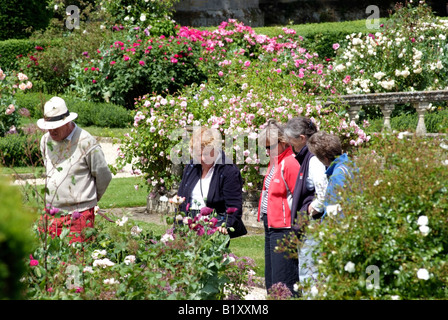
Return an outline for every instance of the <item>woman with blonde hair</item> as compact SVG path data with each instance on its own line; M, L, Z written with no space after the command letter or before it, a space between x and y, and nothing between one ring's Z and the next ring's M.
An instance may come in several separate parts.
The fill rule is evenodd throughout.
M185 167L178 192L178 196L185 197L186 201L182 203L179 209L182 212L193 218L204 208L208 208L213 209L221 219L221 223L226 223L225 228L220 228L220 231L227 234L232 238L244 235L247 231L242 220L242 190L243 184L241 175L238 167L230 159L225 156L224 152L221 148L222 143L220 131L202 126L194 131L190 143L190 147L193 157L189 164Z
M259 135L259 147L266 147L270 160L263 183L262 193L259 202L258 217L258 221L263 220L265 231L265 276L266 288L268 292L272 285L280 282L286 285L294 296L298 294L294 289L294 285L299 281L297 260L288 258L288 254L275 252L278 242L290 236L292 231L291 200L300 167L299 163L296 161L294 153L290 145L286 142L283 125L274 120L269 120L266 127Z

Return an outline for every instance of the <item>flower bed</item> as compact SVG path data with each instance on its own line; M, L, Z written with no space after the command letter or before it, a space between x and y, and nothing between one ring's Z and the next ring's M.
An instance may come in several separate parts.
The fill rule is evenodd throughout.
M98 216L95 229L89 228L85 229L86 237L93 236L95 241L68 245L69 239L68 229L64 229L59 237L52 238L47 234L38 234L40 244L30 256L28 272L22 280L27 287L28 299L99 299L103 300L184 299L241 299L253 285L253 260L246 257L237 257L228 250L229 237L216 231L213 214L203 214L192 220L180 225L178 220L174 228L168 229L163 236L155 236L150 229L132 223L126 216L116 218L114 224ZM55 216L63 216L64 212L49 207L45 213Z

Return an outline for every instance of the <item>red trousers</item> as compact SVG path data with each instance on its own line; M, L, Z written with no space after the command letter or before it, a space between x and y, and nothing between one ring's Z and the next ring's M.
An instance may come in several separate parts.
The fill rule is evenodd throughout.
M81 214L79 218L75 219L70 215L61 216L56 218L46 213L40 218L39 227L39 231L42 232L46 229L51 236L53 238L60 235L64 227L65 228L69 228L70 231L68 236L71 238L69 243L78 242L83 242L91 239L88 238L86 239L82 233L82 230L87 227L94 228L94 218L95 220L94 208L92 208L79 213Z

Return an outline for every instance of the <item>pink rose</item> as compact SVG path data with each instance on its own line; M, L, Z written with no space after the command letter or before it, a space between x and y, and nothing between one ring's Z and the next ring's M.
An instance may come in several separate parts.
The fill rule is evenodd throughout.
M37 266L39 264L38 260L35 260L31 254L30 257L30 266Z
M12 104L10 104L7 108L6 112L4 112L8 115L12 114L15 110L15 106Z
M232 207L230 208L228 208L226 212L227 214L231 214L239 210L237 209L239 208Z

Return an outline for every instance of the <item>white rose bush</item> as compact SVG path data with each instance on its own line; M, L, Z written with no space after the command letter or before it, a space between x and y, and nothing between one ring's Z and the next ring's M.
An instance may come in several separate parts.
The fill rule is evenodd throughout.
M345 187L337 189L341 198L336 212L342 212L343 216L329 213L321 224L315 224L305 231L319 241L318 249L314 254L319 274L318 283L301 284L310 290L315 285L320 291L313 299L448 299L448 226L447 222L448 202L448 171L439 159L446 159L448 154L442 141L414 137L409 139L397 139L393 134L384 134L374 147L375 153L368 149L358 149L355 154L357 173L345 183Z
M344 45L336 46L337 56L330 66L333 71L327 79L327 84L333 86L338 93L345 94L359 94L383 92L424 91L443 89L448 88L448 81L446 71L448 64L446 53L448 43L446 37L448 26L448 20L437 19L431 12L431 8L423 4L415 6L409 3L407 8L398 7L395 14L384 24L378 29L369 34L360 33L348 35L344 41Z

